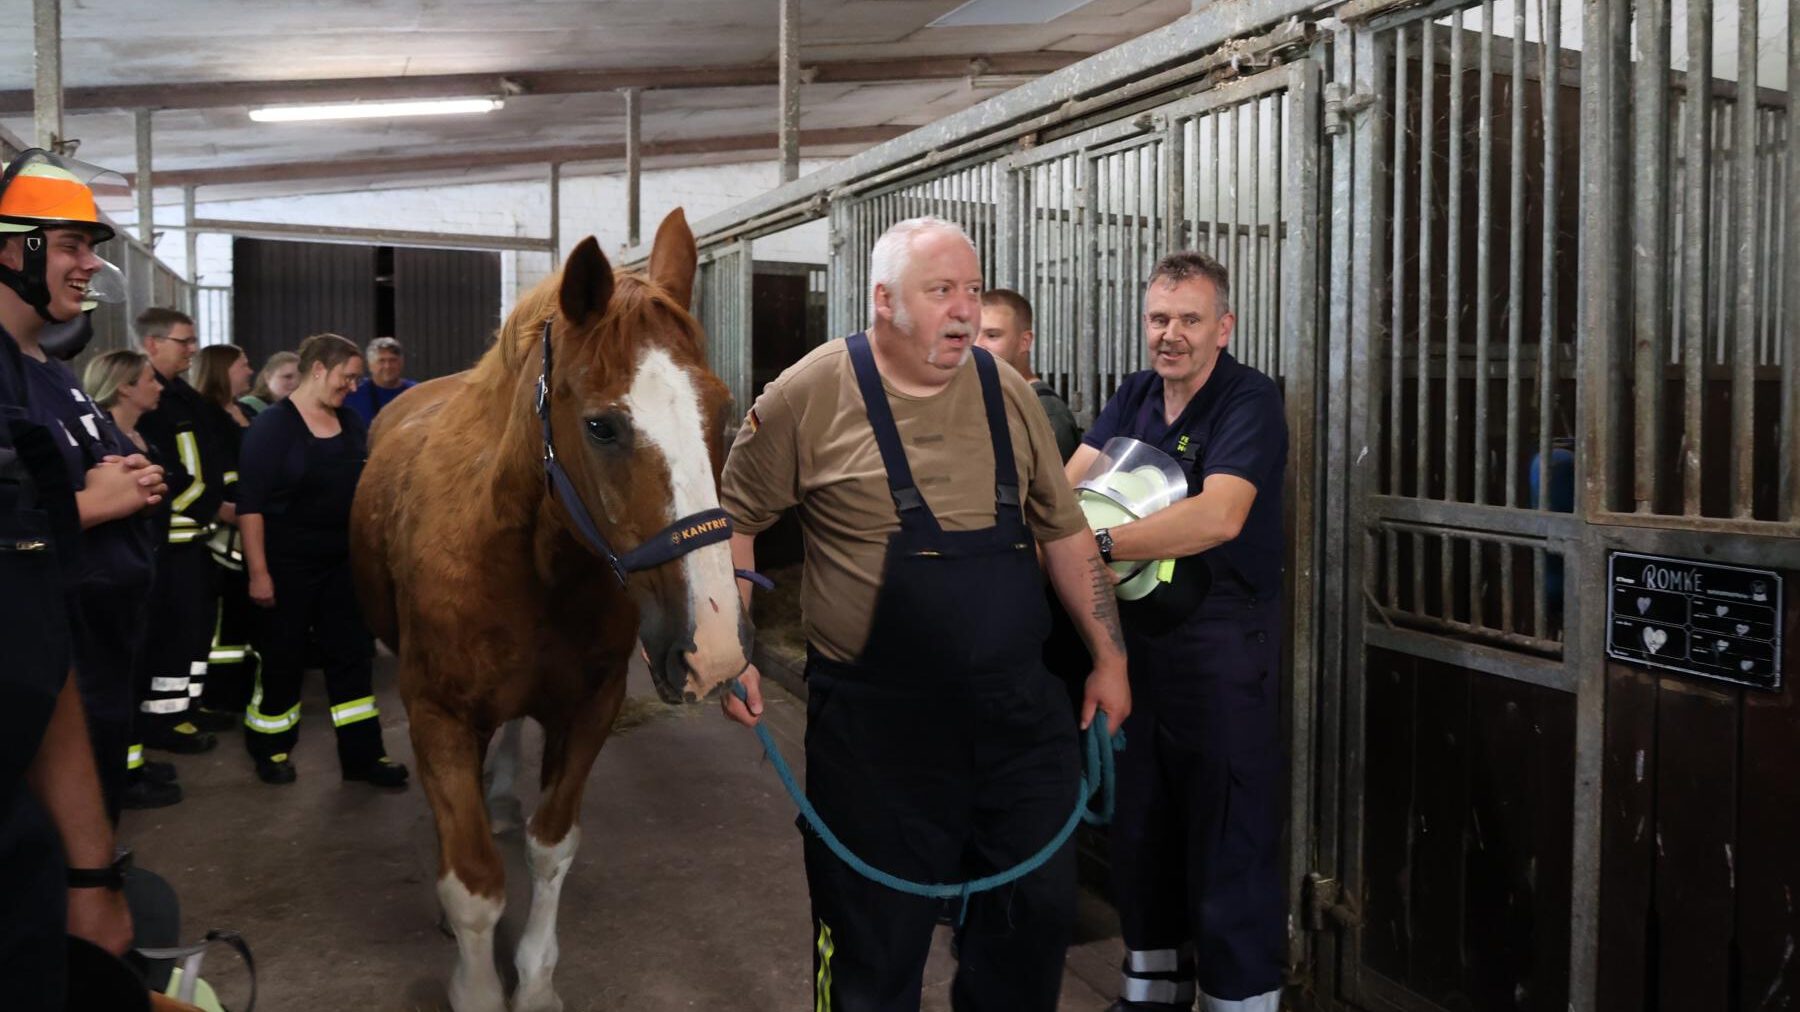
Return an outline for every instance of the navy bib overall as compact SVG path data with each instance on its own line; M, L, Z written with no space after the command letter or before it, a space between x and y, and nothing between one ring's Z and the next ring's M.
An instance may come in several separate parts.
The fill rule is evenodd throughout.
M900 529L890 537L868 642L856 662L835 662L811 650L808 663L807 792L820 813L851 850L888 872L920 882L954 882L994 872L1027 858L1055 834L1075 803L1079 777L1076 729L1063 691L1041 664L1040 651L1049 625L1034 542L1022 516L1019 484L998 375L988 353L974 349L995 461L995 524L979 531L944 531L916 487L866 335L848 338L850 356L899 515ZM923 971L941 904L863 880L802 826L813 917L816 1009L834 1012L911 1012L919 1008ZM960 959L951 997L958 1012L1054 1010L1076 904L1075 855L1067 846L1046 866L1011 886L973 898L957 940Z

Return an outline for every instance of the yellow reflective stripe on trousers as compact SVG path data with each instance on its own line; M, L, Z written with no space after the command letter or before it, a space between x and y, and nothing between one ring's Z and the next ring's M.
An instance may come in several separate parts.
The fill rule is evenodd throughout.
M171 504L172 511L176 513L184 513L187 508L204 493L206 486L202 476L201 464L197 440L193 431L176 432L178 454L183 467L191 477L191 483Z
M830 962L835 950L831 929L821 920L819 933L816 942L819 964L815 982L815 1012L831 1012L831 975Z
M335 727L340 727L377 716L376 699L373 695L331 706L331 715Z
M134 744L129 746L127 756L127 767L129 771L141 768L145 762L142 744Z
M298 725L300 705L297 703L285 713L271 716L262 712L260 708L260 692L252 702L245 712L245 725L254 730L265 733L278 733L291 729Z

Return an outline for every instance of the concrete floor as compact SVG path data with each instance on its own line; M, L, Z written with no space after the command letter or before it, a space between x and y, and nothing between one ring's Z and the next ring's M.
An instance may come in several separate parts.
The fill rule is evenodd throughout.
M783 1010L812 1008L809 914L793 809L750 732L722 719L715 706L668 707L658 702L643 671L634 669L625 727L610 739L591 775L582 816L583 842L562 893L557 986L569 1010L676 1009ZM208 756L176 758L187 800L169 809L126 813L121 835L142 865L168 878L182 900L184 938L227 927L243 933L257 957L261 1010L430 1010L447 1008L444 985L454 961L455 944L437 929L435 838L428 807L416 784L400 795L340 781L319 678L311 677L305 695L295 785L271 788L256 780L237 731ZM1105 905L1084 896L1081 941L1069 954L1061 1011L1098 1012L1109 1002L1122 949ZM499 931L502 972L511 981L511 954L530 900L520 835L501 836L508 867L508 909ZM767 719L788 758L800 773L804 706L771 683ZM413 765L404 711L392 688L391 658L376 667L381 716L391 756ZM206 973L227 1004L241 1009L247 983L233 955L222 947L209 957ZM940 929L926 977L925 1010L949 1009L947 986L953 970L945 929ZM535 801L539 737L531 726L520 780L527 812Z

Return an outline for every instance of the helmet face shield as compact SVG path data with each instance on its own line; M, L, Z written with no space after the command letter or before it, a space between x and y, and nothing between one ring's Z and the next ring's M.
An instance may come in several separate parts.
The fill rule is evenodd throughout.
M126 278L118 267L103 258L99 258L100 266L88 280L83 306L83 311L90 311L101 304L122 305L127 304L129 295Z

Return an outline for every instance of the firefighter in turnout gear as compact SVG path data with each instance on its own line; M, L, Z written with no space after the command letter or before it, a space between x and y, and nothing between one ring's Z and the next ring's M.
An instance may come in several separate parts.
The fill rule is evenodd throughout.
M157 409L142 417L138 428L167 470L170 489L168 535L159 560L151 607L150 633L138 676L141 742L148 747L189 754L208 751L217 743L212 732L226 729L228 722L203 717L198 705L205 686L219 591L219 575L207 545L218 526L226 482L206 402L183 377L199 345L191 317L177 310L153 307L138 314L136 331L163 387Z
M1116 808L1109 848L1115 900L1127 949L1116 1010L1171 1012L1199 1007L1204 1012L1278 1012L1285 959L1286 910L1279 851L1284 793L1279 710L1283 530L1281 501L1288 433L1279 389L1270 378L1235 360L1225 349L1235 325L1225 268L1203 253L1176 253L1159 261L1146 287L1144 317L1151 369L1128 376L1101 412L1065 471L1072 484L1083 479L1115 436L1138 441L1174 459L1185 476L1186 497L1139 519L1094 531L1102 554L1110 562L1149 562L1160 587L1121 606L1135 707L1124 727L1130 745L1118 759Z

